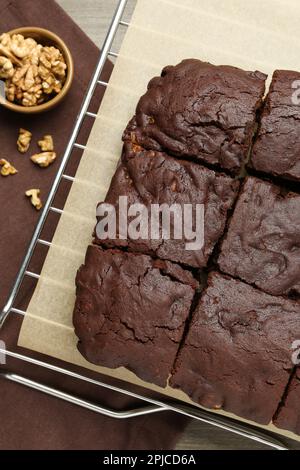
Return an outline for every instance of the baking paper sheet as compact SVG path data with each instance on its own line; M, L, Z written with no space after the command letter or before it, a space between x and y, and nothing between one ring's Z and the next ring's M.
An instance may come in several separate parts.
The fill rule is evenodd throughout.
M95 366L84 360L77 350L72 324L72 314L75 298L75 288L74 281L77 269L83 261L87 246L91 242L95 219L96 204L104 199L121 152L121 134L134 113L138 99L145 91L149 80L160 72L165 65L178 63L183 59L192 57L218 64L229 64L249 70L259 70L271 75L276 68L300 70L300 4L298 0L138 0L137 7L124 41L108 87L100 108L74 182L58 226L39 281L25 317L19 339L19 345L99 372L141 385L179 399L191 402L184 393L147 384L123 368L112 370ZM289 432L283 434L293 437ZM269 426L271 430L279 431Z

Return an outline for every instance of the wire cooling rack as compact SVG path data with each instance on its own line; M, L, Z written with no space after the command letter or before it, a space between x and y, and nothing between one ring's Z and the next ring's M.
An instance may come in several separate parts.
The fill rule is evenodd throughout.
M78 381L85 382L124 395L129 396L140 401L141 405L126 411L117 411L66 392L62 390L5 369L0 369L0 378L14 382L92 411L116 419L126 419L148 414L169 411L189 417L255 441L279 450L289 450L284 438L280 439L277 435L214 413L177 401L170 402L165 399L154 399L129 390L106 383L44 361L16 352L0 348L0 353L38 368L42 368L57 374L67 376ZM39 279L39 275L28 270L29 263L38 244L50 247L52 243L39 238L50 211L60 214L64 211L53 206L52 203L63 179L73 182L74 178L64 173L67 164L74 148L85 150L85 146L76 142L82 125L86 115L96 119L97 115L88 111L91 100L98 86L105 87L109 84L100 79L106 61L108 57L118 58L118 54L110 50L119 27L129 27L130 23L122 20L128 0L120 0L114 14L94 73L59 168L28 248L7 301L0 315L0 331L8 317L11 313L25 316L26 312L14 307L17 296L26 277Z

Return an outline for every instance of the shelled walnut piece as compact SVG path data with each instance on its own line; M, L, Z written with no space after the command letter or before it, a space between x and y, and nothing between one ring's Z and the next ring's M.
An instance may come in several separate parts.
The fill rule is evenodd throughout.
M11 79L14 74L14 68L12 63L11 60L6 57L2 56L0 56L0 78L9 79L10 77ZM1 54L1 50L0 52Z
M16 174L18 172L15 167L12 166L9 161L8 161L4 159L0 159L1 173L1 175L6 177L7 176Z
M25 129L21 128L20 128L19 132L19 136L17 142L17 147L20 153L26 153L28 150L31 142L32 134L31 132Z
M42 202L40 196L40 189L29 189L31 190L27 190L25 193L26 196L31 198L31 202L34 207L38 210L39 210L43 207Z
M43 153L36 154L32 156L31 155L31 160L36 164L43 168L47 167L53 163L56 158L56 153L54 152L41 152Z
M49 100L50 95L57 94L61 91L66 78L67 66L64 58L61 52L56 48L52 46L43 46L39 44L32 38L26 38L19 34L10 35L5 33L0 36L0 79L5 80L6 99L10 101L18 103L24 106L34 106Z
M53 139L51 135L45 135L38 143L39 146L43 152L53 152L54 150L54 146Z

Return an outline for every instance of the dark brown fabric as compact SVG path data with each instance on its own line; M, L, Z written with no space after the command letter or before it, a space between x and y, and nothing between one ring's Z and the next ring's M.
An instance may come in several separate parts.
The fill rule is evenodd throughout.
M98 57L99 51L93 44L53 0L0 0L0 33L21 26L38 26L48 28L61 36L71 49L75 62L75 78L72 90L62 105L47 114L30 117L20 116L0 108L0 156L9 160L20 171L17 175L1 179L0 190L0 303L3 307L39 217L23 194L26 189L39 187L45 199L53 181ZM0 379L0 414L1 418L0 437L0 449L169 449L173 447L179 434L184 428L186 420L173 414L167 413L121 421L116 421L6 381ZM63 375L53 374L10 358L5 368L16 371L75 393L115 409L125 409L137 403L123 396L101 388L74 382ZM42 170L31 163L28 157L37 150L36 142L45 134L53 134L58 158L50 168ZM5 340L8 349L24 352L15 346L22 319L12 313L0 334L0 339ZM24 127L34 133L29 153L21 156L15 148L19 127ZM16 304L20 308L26 308L35 282L26 278ZM47 249L39 246L30 264L30 269L35 272L41 269ZM50 241L58 220L58 215L50 214L41 237ZM71 183L63 182L53 204L62 208ZM65 172L73 176L80 160L81 152L75 149ZM82 128L78 142L84 143L87 139L93 121L87 117ZM100 103L103 90L99 85L90 109L96 111ZM101 78L107 81L113 66L108 62ZM89 373L92 377L100 379L99 375ZM73 367L77 372L86 373L78 368ZM42 356L31 353L36 358Z

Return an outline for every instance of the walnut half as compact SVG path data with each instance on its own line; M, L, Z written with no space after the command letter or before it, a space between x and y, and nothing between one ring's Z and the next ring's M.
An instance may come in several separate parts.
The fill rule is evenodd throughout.
M17 147L20 153L26 153L28 150L31 142L32 134L31 132L22 128L20 128L19 132L19 136L17 142Z
M26 196L31 198L31 204L38 210L39 210L43 207L42 202L40 198L40 190L38 189L29 189L31 190L27 190L25 193Z
M15 167L12 166L8 161L4 159L0 159L1 173L2 176L7 176L16 174L18 172Z
M56 153L54 152L41 152L43 153L36 154L32 156L31 155L31 160L36 164L43 168L47 167L53 163L56 158Z

